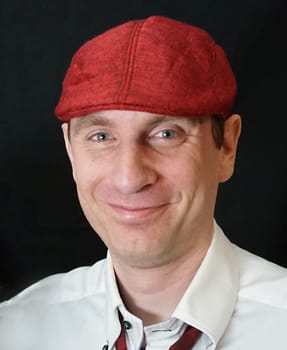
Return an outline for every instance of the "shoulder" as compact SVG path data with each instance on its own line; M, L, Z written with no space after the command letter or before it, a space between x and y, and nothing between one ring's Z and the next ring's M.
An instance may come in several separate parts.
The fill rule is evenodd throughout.
M31 303L40 302L46 304L54 304L78 299L86 296L92 293L99 293L104 284L103 283L105 271L105 260L101 260L92 266L86 266L77 268L65 273L54 274L41 280L27 288L11 299L7 301L0 303L0 311L7 307L11 307L14 305L23 305Z
M245 250L235 246L235 250L239 265L239 296L240 298L263 304L271 307L284 309L287 313L287 269L249 252Z
M246 251L234 245L233 254L233 260L239 268L233 271L238 274L238 290L236 302L230 322L221 341L219 348L243 349L278 349L284 348L287 317L287 269Z
M0 304L0 336L2 344L17 343L21 337L22 342L33 337L28 335L32 333L34 338L36 333L42 331L44 326L50 327L60 314L70 315L77 305L88 304L97 300L96 310L101 315L103 311L101 307L105 292L105 274L106 266L105 259L90 267L81 267L66 273L52 275L32 285L11 299ZM81 318L80 312L76 317Z

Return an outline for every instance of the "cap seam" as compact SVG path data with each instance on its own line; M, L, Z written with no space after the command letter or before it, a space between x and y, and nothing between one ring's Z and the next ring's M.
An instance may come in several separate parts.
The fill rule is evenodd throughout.
M119 89L118 98L117 100L119 104L122 99L124 101L127 97L131 83L132 78L134 69L133 70L136 55L135 54L136 49L137 47L138 39L140 34L141 28L144 22L144 20L139 20L141 21L136 22L134 29L131 33L128 48L128 54L124 72L123 77L120 88Z
M220 103L219 99L217 95L217 75L216 62L217 58L216 51L217 53L216 47L216 43L213 41L211 41L212 48L212 63L213 67L212 68L214 77L213 81L212 88L213 95L215 99L216 100L218 105L220 105Z

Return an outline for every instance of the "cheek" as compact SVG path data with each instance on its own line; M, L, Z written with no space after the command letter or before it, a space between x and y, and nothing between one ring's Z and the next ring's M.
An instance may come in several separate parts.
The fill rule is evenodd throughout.
M77 188L81 190L81 191L85 191L89 189L96 180L96 179L99 175L97 173L97 168L95 162L84 155L77 155L74 159L73 169L75 182L76 182Z
M191 156L187 156L182 160L174 163L172 171L172 180L174 184L175 184L183 190L193 196L197 193L201 192L203 196L208 196L208 192L212 192L212 196L216 190L217 192L218 179L220 166L219 159L219 154L215 148L211 146L201 150Z
M174 161L167 167L165 167L165 170L162 174L164 180L166 185L169 189L175 195L178 202L185 206L188 203L194 199L196 192L200 186L200 181L202 180L200 164L198 160L194 158L181 156L174 159Z
M98 200L107 200L112 197L114 193L112 189L111 180L112 176L111 175L110 164L113 162L100 161L86 154L80 154L76 159L74 163L74 174L78 195L82 205L89 203L89 204L95 206L98 202Z

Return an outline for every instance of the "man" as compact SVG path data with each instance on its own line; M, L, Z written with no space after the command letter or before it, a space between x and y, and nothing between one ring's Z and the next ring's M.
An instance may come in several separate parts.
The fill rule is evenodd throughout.
M240 116L231 112L236 90L236 83L230 66L223 51L205 31L181 22L158 16L126 23L110 30L84 44L74 56L64 81L62 94L55 113L61 121L66 147L71 163L80 203L89 222L108 247L108 257L91 267L80 268L65 274L55 275L39 282L0 306L0 350L113 349L183 349L266 350L284 348L287 317L287 274L285 269L247 252L230 243L214 220L214 210L218 185L230 178L233 172L237 145L241 127Z

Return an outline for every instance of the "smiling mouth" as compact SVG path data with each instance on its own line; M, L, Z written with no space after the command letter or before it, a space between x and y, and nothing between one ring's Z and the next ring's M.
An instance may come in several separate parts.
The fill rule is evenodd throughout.
M109 206L112 210L114 217L118 220L129 223L140 223L152 218L158 214L160 214L167 206L167 204L158 205L154 206L142 207L128 207L120 205L112 204L108 204Z

